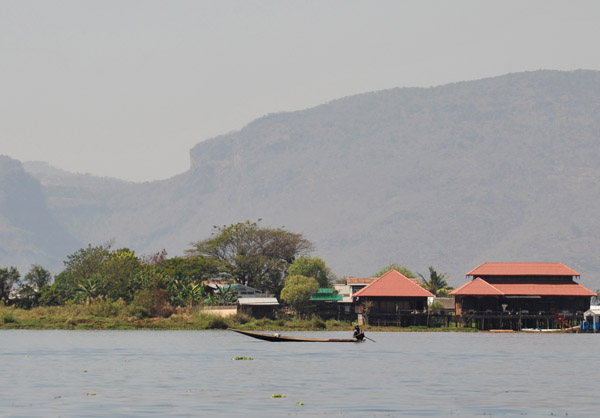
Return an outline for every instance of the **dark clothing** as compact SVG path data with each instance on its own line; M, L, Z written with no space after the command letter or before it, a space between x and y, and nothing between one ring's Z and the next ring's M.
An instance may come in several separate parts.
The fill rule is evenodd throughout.
M363 340L364 338L364 333L358 326L354 328L356 329L355 330L353 334L353 338L357 339L358 340Z

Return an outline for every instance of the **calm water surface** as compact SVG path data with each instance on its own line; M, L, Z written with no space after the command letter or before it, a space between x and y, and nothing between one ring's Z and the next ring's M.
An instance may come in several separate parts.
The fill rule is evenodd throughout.
M545 416L600 417L600 374L598 370L600 335L576 335L428 333L368 333L377 343L269 343L226 331L0 331L0 417L124 417L152 416L171 417L217 416L236 417L333 416L347 417L394 416ZM347 338L348 333L285 333L291 335ZM253 357L253 361L233 361L236 356ZM273 399L274 394L286 396Z

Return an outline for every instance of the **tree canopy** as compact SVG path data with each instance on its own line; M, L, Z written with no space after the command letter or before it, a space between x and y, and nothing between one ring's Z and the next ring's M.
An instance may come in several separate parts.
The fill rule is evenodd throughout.
M230 278L239 283L255 287L278 295L283 286L283 280L289 266L300 255L312 250L313 245L300 234L289 232L281 228L265 228L258 225L260 221L254 222L247 221L227 226L215 227L211 238L194 243L192 249L188 250L189 254L213 259L217 262L220 275L226 278Z
M0 300L7 300L13 287L17 285L20 281L20 274L17 268L11 266L10 268L0 268Z
M389 265L378 272L371 277L380 277L385 274L389 271L393 269L396 270L408 278L415 278L415 276L413 272L407 268L399 264L393 264Z
M41 290L43 286L50 284L52 277L51 273L40 265L38 264L32 265L30 270L25 276L23 281L24 283L33 287L37 290Z
M319 284L315 278L298 275L288 276L285 281L285 286L281 292L281 299L291 306L302 316L308 312L310 301L310 296L319 291Z
M329 287L331 283L335 280L335 276L326 264L324 260L318 257L313 257L304 255L297 258L289 267L287 273L289 276L300 275L316 279L320 287L324 288Z

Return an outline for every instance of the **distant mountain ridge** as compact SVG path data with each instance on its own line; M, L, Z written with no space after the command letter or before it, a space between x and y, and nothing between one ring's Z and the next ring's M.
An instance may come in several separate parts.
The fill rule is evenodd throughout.
M0 155L0 267L18 266L24 275L32 264L37 263L56 270L62 265L61 261L71 251L78 248L79 242L58 222L49 209L46 204L42 188L38 180L26 173L21 163L8 157Z
M427 88L399 88L342 98L307 110L269 115L254 121L239 131L201 142L192 149L190 170L167 180L137 184L105 179L63 179L44 170L27 169L41 182L50 214L79 242L101 243L113 238L116 244L144 253L166 249L172 255L183 252L191 242L208 237L212 226L262 218L265 225L281 226L304 235L316 244L316 251L338 275L368 276L388 264L399 263L425 275L429 265L450 273L452 286L462 284L465 272L485 261L561 261L583 274L581 283L595 290L600 287L600 262L595 257L600 243L600 224L595 213L600 203L600 71L535 71ZM0 265L11 265L8 251L0 260Z

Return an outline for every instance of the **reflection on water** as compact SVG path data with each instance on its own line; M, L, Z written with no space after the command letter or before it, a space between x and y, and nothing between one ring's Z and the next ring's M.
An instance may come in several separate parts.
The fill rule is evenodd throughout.
M600 336L588 335L421 333L368 333L377 343L269 343L226 331L0 331L0 416L13 417L136 416L239 416L252 417L311 416L530 416L596 416L600 408L600 384L596 367ZM286 333L298 335L341 338L351 335L345 333ZM232 361L235 356L251 357L255 360Z

